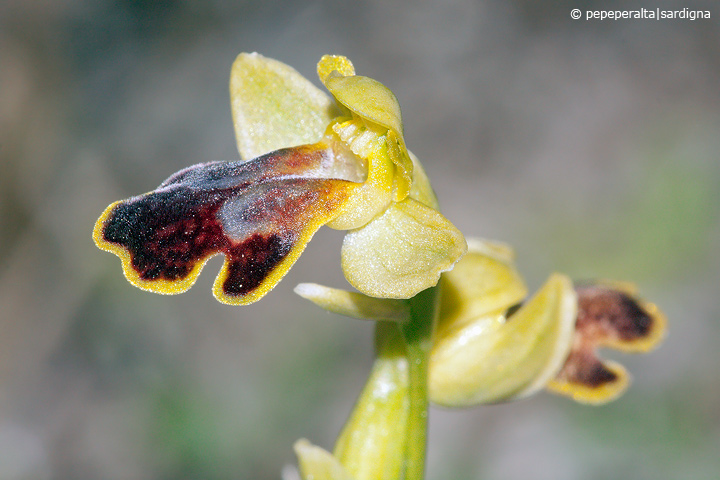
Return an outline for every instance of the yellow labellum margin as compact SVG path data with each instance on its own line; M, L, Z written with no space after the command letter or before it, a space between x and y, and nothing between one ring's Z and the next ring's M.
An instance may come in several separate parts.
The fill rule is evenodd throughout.
M115 202L108 206L96 222L92 235L96 246L102 250L112 253L121 259L123 274L129 282L140 289L162 294L180 294L192 287L209 257L196 262L182 279L167 279L161 278L152 280L142 279L141 272L132 266L132 256L129 250L122 245L107 241L104 237L104 229L111 216L118 206L126 202L125 200Z

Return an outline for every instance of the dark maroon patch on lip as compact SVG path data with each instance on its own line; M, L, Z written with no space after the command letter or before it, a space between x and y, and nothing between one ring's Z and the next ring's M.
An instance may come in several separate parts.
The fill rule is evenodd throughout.
M245 295L258 287L267 276L288 254L293 243L290 238L284 239L276 233L267 235L255 234L240 243L232 242L224 233L215 215L225 199L210 193L201 194L183 188L147 194L117 205L106 222L103 234L104 240L124 247L130 252L132 266L142 280L179 280L187 277L197 263L213 253L224 253L229 260L228 275L223 284L223 291L230 296Z
M584 385L592 388L596 388L608 383L614 382L618 377L614 372L605 367L599 359L591 352L577 350L571 352L559 377L567 381Z
M143 280L177 280L185 278L197 263L209 255L228 248L229 242L214 214L222 205L222 199L207 195L199 199L197 193L184 188L155 192L132 199L117 205L107 220L103 232L104 240L124 247L130 252L132 266Z
M222 287L225 294L232 295L245 295L258 287L273 269L286 257L290 250L293 242L285 241L277 234L271 234L267 236L256 234L246 240L229 248L226 253L229 261L228 275Z
M652 318L638 303L635 299L623 292L602 286L577 287L579 310L577 324L578 330L594 331L610 337L615 337L629 341L647 336L652 328Z

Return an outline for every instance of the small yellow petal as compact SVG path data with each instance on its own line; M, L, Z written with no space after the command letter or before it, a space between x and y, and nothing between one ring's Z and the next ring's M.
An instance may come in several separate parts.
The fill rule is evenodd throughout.
M477 239L468 239L468 252L451 271L446 274L442 286L442 297L437 336L441 338L461 328L478 318L492 312L504 312L509 308L523 301L527 294L527 288L513 261L513 253L509 246L501 243Z
M466 242L460 231L438 212L417 201L408 198L402 202L392 204L383 214L362 228L349 232L344 239L341 255L343 270L348 281L361 292L374 297L407 299L428 288L437 284L441 273L450 270L467 249Z
M331 453L323 449L312 444L307 439L300 439L294 444L294 449L298 458L300 470L303 480L354 480L347 471Z
M243 160L249 160L265 153L287 147L317 142L323 135L327 126L339 112L328 95L316 87L291 67L279 61L264 57L256 53L243 53L238 56L232 67L230 83L231 107L239 153Z
M380 320L404 323L410 320L410 310L408 305L404 300L375 298L359 293L342 290L311 283L301 283L294 288L295 293L311 301L322 308L337 314L359 319Z
M430 358L429 390L431 401L444 406L457 407L503 401L525 397L544 387L559 371L570 349L576 313L576 297L570 279L563 275L553 274L535 296L508 319L501 311L481 316L450 335L437 339L434 343Z

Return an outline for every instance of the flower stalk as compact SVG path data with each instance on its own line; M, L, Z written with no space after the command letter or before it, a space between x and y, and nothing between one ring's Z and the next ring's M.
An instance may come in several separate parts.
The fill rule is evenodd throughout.
M409 480L420 480L424 477L427 436L429 398L428 389L429 356L432 345L432 337L437 320L437 316L439 309L439 287L435 286L421 292L410 300L411 321L402 328L407 347L407 353L409 368L409 403L408 426L405 459L405 474L402 478Z
M350 416L337 441L333 455L354 480L391 479L422 480L424 474L427 436L429 397L428 392L428 371L433 332L439 308L439 287L432 287L401 303L409 305L409 320L404 322L378 321L376 325L376 358L367 382Z

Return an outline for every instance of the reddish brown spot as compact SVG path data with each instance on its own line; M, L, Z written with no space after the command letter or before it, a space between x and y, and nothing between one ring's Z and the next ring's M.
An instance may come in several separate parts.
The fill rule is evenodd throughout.
M324 148L318 148L316 144L310 144L278 150L279 156L286 155L282 160L285 167L292 171L306 170L310 165L318 165L322 163L323 159L327 159L329 155L329 151Z
M651 317L634 298L621 291L600 285L576 287L578 298L578 312L572 349L558 377L560 379L594 388L616 381L618 376L604 365L595 353L596 347L616 342L631 342L649 335L653 326Z
M179 280L185 278L199 261L215 253L225 253L230 261L227 278L223 285L223 291L229 295L244 295L257 288L268 275L289 252L293 242L291 233L284 239L275 233L265 236L256 234L239 243L229 241L215 215L224 200L209 194L199 195L195 192L174 190L169 192L154 192L118 205L108 219L105 226L104 237L106 241L121 245L130 252L132 266L143 280Z
M214 253L226 248L230 244L214 214L222 204L220 199L208 196L202 201L185 188L170 191L156 192L130 200L117 206L107 220L103 234L105 240L125 247L130 253L132 265L142 280L177 280L185 278L199 261Z
M245 295L258 287L268 275L288 254L293 242L284 240L277 234L271 234L267 236L255 234L243 242L228 249L226 253L230 262L228 269L228 275L223 285L223 292L229 295Z
M573 350L568 357L565 364L558 377L558 378L571 383L581 384L592 388L596 388L608 383L614 382L617 378L616 374L604 366L602 362L596 357L592 351L577 350Z
M603 286L577 287L578 301L578 311L577 328L583 335L595 337L598 342L606 338L630 341L645 337L650 333L652 326L652 317L641 308L637 301L625 293Z

